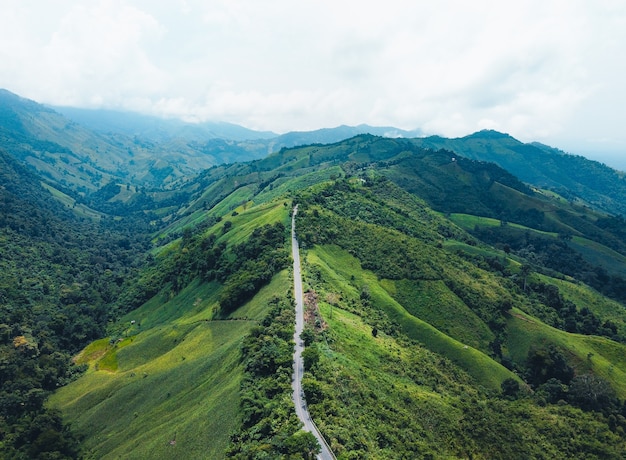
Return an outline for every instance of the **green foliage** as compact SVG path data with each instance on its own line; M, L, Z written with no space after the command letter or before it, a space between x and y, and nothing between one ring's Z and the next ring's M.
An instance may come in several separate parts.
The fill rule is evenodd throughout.
M220 304L225 314L231 312L258 291L259 287L268 282L274 274L288 265L288 253L284 246L286 233L282 223L278 223L272 226L268 225L255 229L248 241L233 247L232 252L235 257L224 266L217 269L218 273L223 277L227 275L220 298Z
M520 385L518 381L509 377L508 379L504 380L501 385L502 393L504 396L512 399L516 399L520 391Z
M569 398L571 402L586 410L603 411L609 412L619 406L617 399L616 401L615 393L610 384L606 380L592 374L584 374L575 377L572 381L569 387Z
M319 362L320 357L320 353L316 345L311 344L313 345L306 347L302 354L305 369L310 370Z
M124 279L132 277L143 258L142 254L146 249L145 227L127 228L105 219L98 223L80 218L70 210L62 207L40 184L38 179L0 150L0 254L0 359L1 363L0 403L0 456L10 458L58 457L65 458L76 456L77 440L62 426L59 415L44 408L44 402L51 392L75 379L85 368L71 364L71 356L90 341L102 336L109 320L112 304L123 288Z
M390 335L404 335L423 344L431 350L444 356L469 373L483 386L499 390L501 381L508 377L514 377L509 371L479 351L453 339L422 320L413 316L384 289L373 274L362 270L357 260L338 248L331 246L315 247L308 257L309 263L320 268L319 275L315 274L315 289L323 289L327 292L341 292L340 300L337 305L360 315L371 325ZM355 289L354 284L361 287L364 283L368 285L371 293L371 300L364 303L360 298L360 288ZM330 287L323 287L327 282Z
M534 386L538 386L550 380L554 379L568 385L574 376L574 369L568 364L566 359L562 352L552 345L547 348L530 347L526 364L527 373L526 381Z
M226 453L229 458L243 459L254 458L307 458L317 451L317 441L298 429L300 428L291 399L291 385L293 344L292 340L295 320L294 305L285 298L274 297L270 302L269 311L261 326L253 328L242 344L242 361L246 371L241 386L241 408L243 415L241 427L231 436L231 445Z
M569 405L541 405L525 395L517 379L506 380L502 383L510 396L502 399L473 385L470 378L450 362L415 343L380 333L377 338L371 336L370 327L357 316L335 307L331 318L329 306L324 306L322 312L330 327L318 341L321 350L319 363L303 380L309 407L316 422L330 443L338 458L490 458L619 458L626 443L620 427L610 429L605 416L599 413L584 412Z
M94 457L222 457L231 435L228 454L235 458L309 458L317 449L315 439L299 429L290 396L293 304L274 293L285 292L288 265L287 218L292 198L301 205L296 228L307 256L306 283L318 296L321 322L306 331L304 390L316 421L340 458L618 458L624 450L624 405L626 364L623 345L626 323L623 307L576 283L585 282L616 299L623 300L626 251L622 219L603 216L527 186L494 164L464 159L449 150L426 150L416 141L361 136L332 145L285 149L260 161L218 166L176 184L182 168L163 160L140 178L129 175L140 167L134 164L118 178L81 163L68 144L49 140L7 142L22 157L36 149L58 201L40 192L39 180L17 167L10 157L0 154L0 198L4 207L0 219L0 353L3 376L0 391L0 455L12 458L77 456L76 440L43 404L50 391L66 384L51 398L81 437L85 453ZM483 135L462 140L475 149L501 156L536 155L540 147L518 145L505 135ZM608 191L577 178L583 189L567 192L570 199L582 193L597 206L622 187L613 179ZM0 127L27 135L30 121L8 110ZM108 330L113 336L93 343L76 359L82 366L69 366L69 355L104 334L106 324L119 317L124 318ZM156 245L145 267L141 255L148 250L143 234L149 230ZM110 213L96 224L79 220L78 215L99 217L85 205ZM150 190L128 182L171 183L168 189ZM84 169L78 179L61 178L58 171L77 172ZM205 150L230 148L228 143L215 142Z
M82 440L82 448L86 457L112 459L120 457L145 458L162 458L183 457L193 459L222 458L229 443L229 436L241 421L239 390L243 372L240 356L241 339L254 327L255 321L217 321L195 320L196 314L183 296L176 296L169 302L177 304L183 315L151 326L147 320L141 329L116 347L104 339L100 346L86 349L81 356L90 366L90 370L79 379L60 389L51 397L49 405L62 411L65 420L71 423L72 429ZM118 366L115 371L103 369L100 364L107 355L114 355ZM204 294L201 286L195 286L193 299ZM211 306L204 305L205 316L210 316Z
M487 162L492 162L509 171L523 181L540 187L549 186L571 201L582 200L611 214L623 214L626 194L623 177L620 173L599 162L589 160L581 156L571 155L541 144L524 144L508 135L492 131L482 131L462 138L450 139L435 136L426 138L414 139L413 143L421 147L436 149L446 149L464 157Z

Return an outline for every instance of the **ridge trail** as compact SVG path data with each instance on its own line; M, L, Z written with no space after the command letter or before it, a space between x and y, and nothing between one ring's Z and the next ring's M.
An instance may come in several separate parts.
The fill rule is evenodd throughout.
M292 398L294 402L297 415L304 425L303 430L311 432L316 438L321 448L320 452L317 456L317 460L334 460L335 458L330 448L312 420L306 402L302 388L301 382L304 371L304 366L302 356L302 352L304 348L304 344L300 336L303 330L304 324L304 315L303 294L299 250L299 245L296 237L295 228L295 219L298 207L297 204L293 209L292 220L292 250L294 281L294 293L296 304L296 323L294 335L294 339L295 345L294 349L292 386L293 392Z

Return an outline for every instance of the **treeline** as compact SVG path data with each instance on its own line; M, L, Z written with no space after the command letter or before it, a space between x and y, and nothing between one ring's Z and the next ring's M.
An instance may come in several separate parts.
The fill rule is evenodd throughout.
M295 319L295 305L285 297L274 297L270 302L270 311L259 326L253 328L250 334L243 340L241 358L245 371L241 386L241 407L243 414L241 426L231 437L231 444L226 457L237 459L279 458L284 459L296 458L313 459L319 450L318 442L311 433L300 430L301 423L297 418L291 396L291 380L293 369L293 338Z
M626 279L618 275L610 273L603 267L589 263L575 250L570 245L568 235L563 235L559 238L544 236L505 225L500 227L477 227L472 231L473 235L489 244L499 247L525 258L531 264L536 267L547 269L570 276L592 287L604 295L626 304ZM604 220L603 225L616 225L612 222L620 222L619 218Z
M273 225L267 224L254 230L248 240L229 248L224 241L219 241L216 234L206 235L201 231L195 233L189 228L185 229L179 243L174 245L173 249L160 257L144 270L139 278L131 283L119 298L118 305L118 314L122 314L140 306L168 285L173 293L177 293L197 277L207 281L217 280L225 285L220 295L220 303L223 314L228 314L256 293L261 286L269 281L275 273L288 266L289 253L285 245L287 232L282 222ZM232 223L226 220L222 228L223 233L230 231Z

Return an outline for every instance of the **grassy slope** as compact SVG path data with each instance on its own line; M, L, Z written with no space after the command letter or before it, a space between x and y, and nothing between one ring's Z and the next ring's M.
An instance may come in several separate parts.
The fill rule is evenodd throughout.
M79 379L56 392L48 403L53 407L59 408L78 434L84 438L84 446L90 457L99 458L221 458L240 419L239 390L243 370L240 363L240 343L250 330L267 312L268 299L281 292L289 285L289 274L285 271L279 274L250 301L232 314L230 320L212 321L221 287L217 282L207 283L196 280L175 296L170 298L168 287L144 305L123 317L117 329L122 340L112 345L107 338L92 343L77 358L77 362L90 364L88 372ZM244 241L257 226L278 221L288 222L289 210L280 202L253 208L235 217L231 238L227 234L222 236L229 243ZM220 224L207 232L221 230Z
M565 351L570 362L574 364L577 375L592 372L609 381L621 399L626 398L626 346L602 337L581 335L568 333L548 326L518 309L513 309L508 320L508 329L509 333L507 346L514 360L523 362L532 346L537 346L553 344Z
M88 207L82 204L77 204L75 200L66 194L57 189L42 181L41 185L47 190L60 202L68 208L72 208L77 215L88 218L93 219L97 219L102 218L103 214Z
M626 257L619 253L601 244L586 238L579 236L574 236L568 244L581 254L584 259L592 264L601 266L610 272L622 276L626 276ZM500 220L467 214L454 213L450 215L450 219L461 228L470 231L477 226L480 227L497 227L501 225ZM558 234L554 232L548 232L513 223L507 223L508 226L542 236L558 238Z
M587 307L603 321L609 320L616 324L619 333L626 334L626 316L624 310L624 306L618 302L603 296L587 286L569 281L546 277L539 277L545 282L556 285L565 298L571 301L581 307Z
M397 281L384 280L380 283L390 295L406 308L408 313L430 324L447 335L467 345L480 350L486 350L495 336L473 311L440 280L434 281L401 280Z
M321 312L330 327L330 344L321 344L322 363L331 371L332 388L325 388L329 395L334 394L338 398L345 413L333 410L329 402L312 407L313 416L330 443L338 458L352 458L350 453L358 448L365 449L370 458L397 458L398 454L392 449L382 445L381 437L403 435L396 425L407 426L407 420L413 420L421 429L419 433L412 433L404 438L411 438L411 448L415 451L427 452L430 444L439 443L441 447L440 453L446 452L454 437L450 430L451 422L461 416L461 412L451 404L452 400L446 393L472 392L466 375L451 376L448 369L435 370L431 367L437 358L426 349L416 346L409 347L382 333L375 339L371 333L371 326L365 324L358 315L321 303ZM372 397L371 404L363 403ZM350 444L355 438L358 445ZM415 442L413 438L423 438Z
M472 377L424 346L400 340L381 331L374 338L371 325L363 321L363 312L352 313L323 301L319 301L320 313L329 327L316 345L320 352L320 360L313 374L305 373L305 391L319 395L308 404L313 416L339 459L365 458L378 459L407 458L474 458L478 459L537 458L616 458L602 454L605 443L607 450L624 445L622 441L591 415L567 405L539 407L529 398L513 401L489 399L475 385ZM343 273L324 271L327 289L335 291L338 286L343 288L341 299L345 302L356 290L347 284ZM322 251L334 258L340 255L333 248L317 247L306 255L310 266L323 267L324 263L318 256ZM581 433L589 439L597 439L597 446L589 445Z
M390 281L379 282L373 273L362 270L359 261L339 248L331 246L315 247L309 252L307 259L310 264L315 265L324 273L325 278L330 280L334 289L344 293L348 290L345 286L351 283L357 286L368 285L371 293L373 304L385 311L393 321L397 322L409 337L418 341L427 348L446 357L470 374L482 385L488 388L498 390L502 381L510 377L516 378L511 372L475 348L460 342L441 332L431 325L408 312L401 304L397 302L383 286L390 286ZM352 287L354 296L357 288Z
M167 306L179 312L177 320L161 311L145 316L139 331L113 348L106 339L92 344L77 361L89 363L90 369L85 376L58 391L50 400L50 405L59 408L78 433L85 438L84 447L96 458L221 458L239 419L239 387L242 370L239 360L239 347L242 339L265 312L266 299L281 289L289 279L284 271L242 310L250 320L210 321L198 319L198 305L190 304L189 299L200 298L206 294L207 285L195 283L169 302ZM211 303L200 314L210 319ZM170 445L171 439L176 439L176 446ZM139 310L133 317L143 317Z

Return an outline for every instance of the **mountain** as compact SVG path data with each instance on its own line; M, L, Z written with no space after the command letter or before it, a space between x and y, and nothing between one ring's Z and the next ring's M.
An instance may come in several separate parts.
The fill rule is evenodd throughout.
M171 135L165 137L161 134L155 139L132 137L122 132L108 133L105 129L95 131L69 119L52 109L4 90L0 90L0 140L5 149L40 173L54 185L84 195L94 191L112 182L151 187L162 187L173 180L190 175L217 164L254 159L266 155L265 149L243 149L224 148L225 141L218 139L218 148L207 149L205 143L215 139L216 135L208 125L195 131L184 125L178 125L174 122L167 126ZM128 116L115 125L119 127L129 120L135 120L135 126L142 126L150 133L160 133L165 123L161 124L155 119ZM229 125L218 125L223 132L244 134L245 129ZM110 124L117 114L109 114L98 119ZM191 138L180 137L184 134Z
M190 176L214 165L258 159L281 148L303 144L335 142L362 133L401 136L418 135L418 131L405 131L394 128L374 127L363 125L281 135L253 130L229 123L188 123L178 120L164 119L126 112L81 109L68 107L48 107L20 97L4 89L0 89L0 139L7 150L33 168L58 187L83 195L90 193L112 182L154 188L162 187L180 178Z
M54 110L75 122L97 132L123 134L127 136L140 138L157 142L162 142L177 138L181 138L189 141L200 142L216 138L238 141L275 138L277 134L270 132L255 131L238 125L222 122L189 123L176 119L166 119L134 113L100 109L87 109L58 106L52 106Z
M103 134L69 121L57 112L5 92L0 112L0 458L313 458L317 446L300 428L291 397L294 307L290 230L294 205L299 206L294 227L300 243L307 325L299 339L305 344L302 386L309 411L337 458L621 458L626 450L626 226L616 197L595 183L614 173L541 145L523 144L503 133L483 132L462 139L402 138L360 134L328 145L321 142L269 152L271 139L236 141L216 138L199 143L206 149L217 149L234 160L161 177L145 166L160 156L164 143L133 138L133 145L141 145L145 171L152 179L102 170L95 150L81 150L80 138L125 155L123 133ZM243 163L235 160L240 149L265 149L263 155ZM316 137L350 132L346 127L314 134ZM511 170L525 165L532 183ZM597 193L607 198L582 201L582 193ZM510 161L506 169L480 155ZM573 167L593 172L586 182ZM85 152L95 154L94 160L79 162ZM299 133L285 142L301 142ZM543 171L536 165L543 159L548 166ZM612 186L619 193L619 174Z
M626 214L626 181L625 174L596 161L589 160L581 156L567 154L557 149L537 143L525 144L506 134L488 130L478 132L462 138L450 139L438 137L427 137L415 140L416 145L436 149L447 149L467 158L496 163L523 181L538 187L551 189L570 200L579 200L593 207L612 213Z
M60 410L80 438L87 455L104 459L121 455L164 459L184 453L187 458L225 457L240 458L305 458L311 450L296 421L290 395L293 326L292 283L288 252L291 208L298 203L296 231L301 243L307 313L304 390L312 416L338 458L619 458L626 447L624 428L626 313L626 251L622 220L531 187L497 165L460 157L455 152L420 148L411 140L362 135L333 144L286 148L256 161L214 167L177 185L178 203L152 236L151 260L113 303L118 314L105 337L90 344L74 359L89 368L84 375L55 392L49 405Z
M128 218L124 229L113 219L99 219L100 214L76 204L72 199L45 185L41 178L0 147L0 441L0 458L78 458L79 442L63 423L60 414L46 406L46 400L52 392L78 377L85 370L71 362L72 356L92 341L105 335L111 309L111 301L120 295L124 281L134 273L145 259L147 226L139 220Z
M443 149L467 158L495 163L530 185L550 190L571 201L575 201L612 214L626 214L626 180L623 173L597 162L537 143L525 144L508 135L494 131L483 131L461 138L449 139L436 136L422 137L420 130L406 131L391 127L343 126L307 132L292 132L277 136L268 132L258 132L227 123L187 123L177 120L167 120L130 113L56 107L69 118L49 108L2 90L0 94L0 136L6 148L17 157L31 165L57 187L84 196L111 183L157 189L194 175L211 166L262 158L281 149L302 145L335 143L360 134L370 134L393 138L411 138L417 146L438 150Z
M277 137L270 144L270 151L274 152L283 148L287 148L301 145L318 144L329 144L337 142L362 134L369 134L386 137L397 138L403 137L405 138L422 136L421 130L417 130L407 131L392 127L375 127L364 124L352 127L344 125L334 128L326 128L312 131L300 132L290 132Z

